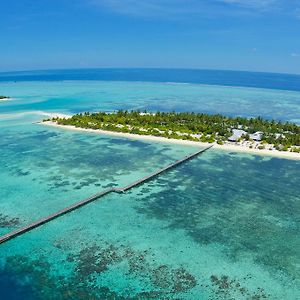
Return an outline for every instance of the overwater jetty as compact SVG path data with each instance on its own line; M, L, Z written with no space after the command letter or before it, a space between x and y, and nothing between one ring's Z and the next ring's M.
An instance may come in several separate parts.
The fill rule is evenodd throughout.
M124 193L129 190L142 184L156 177L165 172L178 166L179 165L192 159L210 149L213 145L200 150L190 155L188 155L181 159L176 161L173 163L159 170L136 181L124 187L118 188L110 188L102 191L88 198L69 206L41 219L26 226L11 232L0 237L0 244L1 244L28 232L36 228L57 218L73 211L104 196L113 192L120 193Z

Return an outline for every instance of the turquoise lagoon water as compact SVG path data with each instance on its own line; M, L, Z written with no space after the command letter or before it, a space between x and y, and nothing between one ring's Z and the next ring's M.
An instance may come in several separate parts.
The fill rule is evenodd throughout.
M239 87L231 87L195 84L167 83L133 82L82 81L62 81L56 82L38 81L36 82L1 82L1 93L13 97L14 101L1 104L0 112L12 112L53 111L58 111L75 113L85 111L97 111L102 110L107 111L119 109L146 109L154 111L168 111L172 110L181 111L192 111L208 113L220 113L232 116L256 117L261 116L265 118L300 123L300 91L293 91Z
M0 246L0 285L1 299L291 299L300 299L300 200L300 162L268 157L255 156L213 150L125 194L112 194ZM298 120L300 115L299 92L198 85L181 85L153 83L97 82L82 82L36 82L0 83L0 94L10 94L16 99L0 105L0 233L4 234L110 186L123 186L195 150L195 148L171 144L149 142L61 130L36 124L42 117L41 112L58 112L71 113L87 110L141 109L190 110L248 115L263 115L270 118Z

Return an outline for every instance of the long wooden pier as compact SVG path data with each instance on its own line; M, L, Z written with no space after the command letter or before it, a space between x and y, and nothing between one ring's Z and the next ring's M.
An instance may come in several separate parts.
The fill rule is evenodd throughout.
M106 195L113 192L123 193L154 178L163 173L173 168L174 168L183 163L186 162L210 149L214 145L212 145L204 149L198 151L179 160L178 160L171 164L157 171L134 182L124 187L120 188L110 188L96 194L88 198L69 206L41 219L26 226L6 234L0 237L0 244L1 244L32 230L61 216L73 211Z
M176 167L181 164L201 154L210 149L210 148L214 146L212 144L211 146L196 152L190 155L188 155L181 159L174 162L167 166L163 168L132 183L122 188L116 188L115 191L118 192L125 192L135 187L144 183L161 174L171 169Z

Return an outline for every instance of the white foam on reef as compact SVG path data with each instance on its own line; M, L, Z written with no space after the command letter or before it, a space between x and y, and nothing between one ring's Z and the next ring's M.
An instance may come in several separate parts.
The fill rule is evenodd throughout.
M165 82L165 84L170 85L191 85L191 83L183 82Z
M20 118L26 116L35 115L52 118L58 117L61 118L68 118L72 116L66 114L49 112L43 111L29 111L27 112L14 113L6 114L0 114L0 118L1 120L6 119L15 119Z

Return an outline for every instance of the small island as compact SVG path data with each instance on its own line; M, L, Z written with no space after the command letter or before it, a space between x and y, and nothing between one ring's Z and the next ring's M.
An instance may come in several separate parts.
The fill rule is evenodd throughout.
M10 97L6 96L0 95L0 101L5 101L10 99Z
M271 120L266 120L260 117L255 118L227 117L219 114L213 115L198 113L193 113L183 112L179 113L173 112L159 112L153 113L145 111L120 111L112 113L107 113L103 112L93 113L88 112L75 115L68 118L64 117L57 117L43 121L49 125L60 126L64 126L89 130L108 131L116 133L157 137L167 139L207 143L215 143L219 146L234 145L239 146L243 149L264 150L276 152L288 152L299 155L300 151L300 126L287 122L283 122Z

